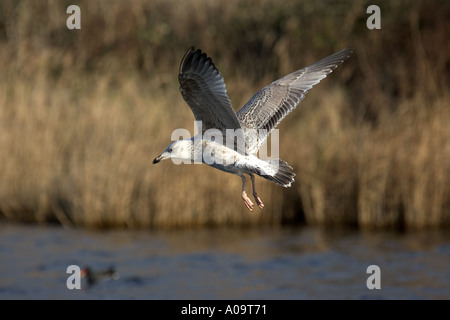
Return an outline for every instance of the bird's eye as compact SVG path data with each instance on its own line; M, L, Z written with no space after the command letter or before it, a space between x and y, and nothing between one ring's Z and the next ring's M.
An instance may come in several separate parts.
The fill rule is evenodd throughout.
M170 154L172 152L172 148L169 148L168 151Z

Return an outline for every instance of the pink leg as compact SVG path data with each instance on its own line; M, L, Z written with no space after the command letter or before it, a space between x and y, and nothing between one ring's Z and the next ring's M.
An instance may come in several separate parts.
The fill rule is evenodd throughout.
M249 174L251 178L253 191L253 195L257 204L261 210L262 209L264 208L264 205L262 201L258 196L256 192L255 185L255 179L253 174Z
M249 197L247 195L245 189L245 178L242 174L241 177L243 182L242 189L242 194L241 196L247 208L251 211L253 211L253 204Z

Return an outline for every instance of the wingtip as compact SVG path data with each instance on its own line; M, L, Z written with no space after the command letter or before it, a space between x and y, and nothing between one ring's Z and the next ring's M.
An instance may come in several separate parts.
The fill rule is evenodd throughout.
M346 48L337 53L342 53L344 56L344 60L348 59L354 52L356 50L353 48Z
M326 57L307 67L307 68L311 68L311 70L319 68L318 69L322 71L327 70L329 71L324 74L327 75L330 73L342 63L348 59L349 59L352 54L355 50L352 48L345 48Z
M185 55L185 56L189 54L191 54L196 51L195 46L191 46L187 51Z
M181 73L183 68L183 67L187 61L196 51L195 46L191 46L187 51L184 56L180 64L179 73ZM200 49L196 50L201 52L201 50Z

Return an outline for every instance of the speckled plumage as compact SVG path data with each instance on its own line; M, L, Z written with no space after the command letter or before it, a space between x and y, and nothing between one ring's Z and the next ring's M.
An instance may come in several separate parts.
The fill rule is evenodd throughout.
M290 74L273 82L260 90L235 114L226 90L226 86L223 78L209 57L199 49L195 51L192 47L186 54L181 63L179 76L180 88L183 97L193 112L196 120L203 122L202 132L212 128L218 129L225 133L225 129L237 129L242 128L245 134L246 142L246 154L253 154L257 152L270 133L303 99L308 91L330 73L352 53L352 49L344 49L313 64Z
M223 78L210 58L200 50L191 49L185 55L180 66L179 78L181 94L191 109L196 120L201 122L201 131L200 135L188 140L181 140L173 142L164 153L154 159L153 164L169 158L186 160L199 161L223 171L239 175L243 179L242 198L249 211L253 209L253 204L245 192L245 180L244 173L250 175L253 189L253 195L258 206L262 209L264 205L256 193L254 173L284 187L289 187L294 180L295 175L289 165L281 159L275 159L267 161L257 158L256 154L271 132L302 100L310 89L324 78L352 54L352 49L345 49L329 56L309 66L294 72L273 82L260 90L235 114L226 90L226 86ZM222 133L223 137L227 137L227 130L230 129L234 132L240 132L244 146L234 144L234 148L228 148L228 140L220 143L206 139L203 135L210 129L215 129Z

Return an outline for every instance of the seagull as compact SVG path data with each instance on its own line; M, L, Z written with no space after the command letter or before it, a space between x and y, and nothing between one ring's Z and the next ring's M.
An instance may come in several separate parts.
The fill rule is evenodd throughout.
M161 160L174 159L199 163L204 163L217 169L240 176L242 180L242 190L241 197L246 207L252 212L254 205L245 190L246 179L244 174L249 175L252 183L253 196L259 208L263 209L264 205L255 188L255 174L284 187L290 187L294 180L295 174L291 166L281 159L261 160L256 154L272 131L303 99L308 91L322 80L351 55L354 50L347 48L333 54L309 66L282 77L261 89L236 113L233 109L223 77L209 57L199 49L191 47L187 52L181 62L179 72L180 91L194 115L199 130L198 134L190 139L177 140L170 144L163 153L153 160L153 164L158 164ZM221 132L226 138L226 144L215 137ZM216 135L206 134L213 131ZM230 132L234 132L230 139Z

